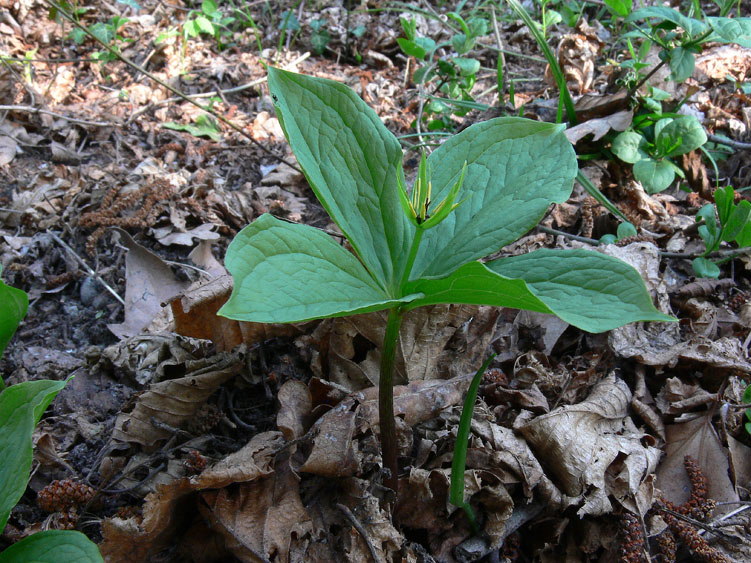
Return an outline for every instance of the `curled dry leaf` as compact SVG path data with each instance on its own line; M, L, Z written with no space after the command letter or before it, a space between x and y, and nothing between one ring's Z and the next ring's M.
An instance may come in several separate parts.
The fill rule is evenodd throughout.
M631 124L633 117L633 110L623 110L602 118L594 118L579 124L566 130L565 134L571 143L575 145L583 138L588 135L592 135L592 141L597 141L610 131L625 131Z
M126 257L126 270L125 317L123 323L107 325L117 337L121 339L136 335L146 328L162 309L162 304L168 301L188 287L188 282L178 281L169 267L162 259L134 241L130 235L121 229L114 228L120 235L124 244L129 250Z
M476 370L484 359L483 355L493 336L499 308L458 305L439 305L414 309L406 314L403 321L396 354L395 381L402 383L422 380L450 378ZM358 390L378 384L380 360L380 347L385 329L386 312L380 312L331 319L322 323L313 336L319 343L326 342L327 346L316 346L328 350L329 379L350 390Z
M118 414L112 436L114 440L136 443L146 447L152 447L171 436L171 431L154 426L152 418L165 423L172 427L179 427L192 418L209 397L223 383L238 374L244 368L244 362L238 357L223 353L211 360L204 359L186 362L187 376L177 379L163 381L154 385L139 397L132 412Z
M282 385L277 395L280 407L277 417L277 426L288 441L302 437L308 429L310 416L312 408L312 397L307 385L301 381L289 380Z
M579 404L562 407L532 420L519 429L544 465L550 468L556 482L566 495L586 500L578 514L602 514L610 512L612 506L607 496L611 494L620 499L637 494L642 483L654 470L660 455L657 449L642 446L640 433L626 415L631 398L631 392L625 383L611 375L596 385L587 399ZM614 466L617 459L625 460Z

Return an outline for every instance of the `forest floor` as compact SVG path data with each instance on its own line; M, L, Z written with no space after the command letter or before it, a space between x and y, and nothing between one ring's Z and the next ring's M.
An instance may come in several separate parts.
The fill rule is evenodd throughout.
M696 213L713 200L716 187L734 186L740 207L751 186L751 48L712 42L697 47L695 70L686 81L671 80L667 65L628 95L626 26L599 3L551 2L562 18L545 29L572 88L583 129L568 130L586 176L637 229L598 246L622 222L577 183L568 202L552 205L539 227L497 254L505 257L540 248L599 248L628 262L641 274L658 308L680 319L678 323L636 323L601 334L587 334L552 316L490 307L443 305L414 310L404 321L397 358L398 385L399 496L384 486L374 406L385 314L377 313L291 325L240 324L214 315L232 287L222 260L233 235L264 213L338 233L298 169L273 109L264 64L342 82L355 90L403 142L407 177L415 173L421 144L430 148L474 123L505 114L555 122L559 96L534 37L506 4L261 2L185 4L150 0L67 2L55 9L45 0L1 0L0 9L0 257L3 281L29 293L30 309L0 363L5 384L71 377L35 430L32 478L0 538L0 550L39 529L78 529L97 543L106 561L709 561L751 561L751 425L746 414L751 378L751 259L732 238L708 256ZM694 116L711 138L703 148L671 159L686 177L661 190L646 189L611 151L613 139L656 105ZM440 44L436 56L451 68L459 23L445 14L455 9L481 30L464 56L480 62L464 86L475 109L428 97L448 95L440 77L414 80L421 63L400 49L401 17L417 21L416 34ZM451 463L462 403L471 376L491 353L497 354L482 382L470 434L464 492L478 517L481 532L473 534L465 513L448 502ZM223 124L116 57L62 16L65 10L132 62L233 122L243 133ZM717 278L698 278L692 262L699 257L716 264ZM655 47L644 55L643 77L661 62ZM499 45L503 56L503 100L497 96ZM751 13L745 1L737 6L741 16Z

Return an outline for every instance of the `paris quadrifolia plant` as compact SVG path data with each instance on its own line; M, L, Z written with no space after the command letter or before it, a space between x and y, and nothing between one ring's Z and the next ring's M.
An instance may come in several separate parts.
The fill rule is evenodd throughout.
M515 241L536 225L551 204L568 200L577 171L576 155L563 133L564 126L508 117L479 123L450 138L429 156L423 156L411 194L407 192L400 144L374 113L350 88L335 82L270 68L268 82L281 126L314 193L354 249L354 255L321 230L305 225L287 223L265 213L240 232L228 247L226 265L234 279L234 292L218 314L237 320L265 323L289 323L383 310L388 312L381 355L379 390L380 436L386 484L396 491L398 471L393 404L393 371L402 317L413 308L437 304L469 304L516 308L552 314L586 331L601 332L635 321L668 321L673 319L655 308L639 274L625 262L593 251L542 249L526 254L480 262L482 258Z

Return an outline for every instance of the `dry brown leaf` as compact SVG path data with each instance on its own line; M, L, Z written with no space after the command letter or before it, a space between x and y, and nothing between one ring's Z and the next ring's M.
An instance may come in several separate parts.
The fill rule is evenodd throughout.
M129 249L126 258L126 274L125 317L122 324L111 324L107 326L117 337L122 339L139 334L142 330L146 328L162 309L162 304L167 302L188 287L188 282L178 281L169 267L162 259L134 241L129 234L118 228L114 228L120 235L124 245Z
M720 45L707 50L696 58L694 77L701 82L705 82L709 80L726 81L729 75L741 83L751 68L751 49L733 45Z
M394 380L399 383L433 379L445 379L476 370L484 359L483 355L494 333L495 325L499 312L499 308L459 305L440 305L415 309L405 315L400 332L396 356ZM314 337L319 341L328 341L328 357L329 379L350 390L358 390L378 384L380 364L380 349L385 329L386 312L378 312L334 319L321 324ZM449 346L450 342L456 346L452 350Z
M731 436L728 436L729 454L731 474L732 480L737 489L739 487L751 492L751 448Z
M628 407L631 400L631 392L625 383L611 375L596 385L587 399L579 404L561 407L545 415L539 416L522 426L520 430L542 463L551 470L556 481L568 496L585 498L584 506L578 511L580 515L588 514L595 515L610 512L611 506L608 495L613 494L620 499L637 494L641 484L655 468L660 455L658 449L642 447L641 440L643 433L639 432L627 416ZM614 487L607 476L617 458L627 460L617 478L628 485L625 492L622 486Z
M194 242L193 239L197 239L201 241L218 240L220 237L219 233L214 232L215 225L211 223L205 223L194 228L185 230L176 228L172 226L151 229L152 233L159 243L165 246L176 245L189 246L193 246Z
M728 452L722 445L712 423L711 414L706 414L689 421L667 426L666 456L657 469L657 486L664 494L666 498L677 505L685 503L688 499L690 488L689 480L684 467L684 459L688 454L697 462L708 481L708 497L718 502L738 501L738 497L729 478ZM715 512L723 512L724 508L719 507Z
M592 141L597 141L610 131L625 131L631 124L633 117L633 110L624 110L602 118L597 118L588 120L566 130L565 135L572 144L576 145L579 140L588 135L592 135Z
M224 266L213 256L211 241L201 240L190 253L188 257L194 264L205 271L214 278L228 275L228 273Z
M277 397L280 407L277 417L277 426L288 441L302 437L308 429L310 416L312 408L312 397L307 385L301 381L289 380L282 385L278 392Z
M153 447L160 441L169 438L172 434L168 429L157 427L152 423L152 418L177 428L192 418L209 397L223 383L238 374L244 367L245 362L224 352L211 360L201 360L185 362L189 375L178 379L168 380L152 385L149 390L138 397L136 404L132 411L118 415L112 435L113 439L125 442L137 443L147 447Z

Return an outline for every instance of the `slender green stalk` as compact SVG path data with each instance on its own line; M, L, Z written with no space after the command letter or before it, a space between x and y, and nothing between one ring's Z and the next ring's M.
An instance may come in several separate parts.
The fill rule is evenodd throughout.
M482 365L473 378L465 398L455 444L453 456L449 499L452 504L463 509L468 517L473 533L477 534L479 530L474 513L470 505L464 501L464 475L466 464L466 457L468 446L468 440L473 412L479 385L483 375L496 355L492 354Z
M381 446L383 462L383 466L389 473L384 483L396 493L398 492L398 470L397 447L393 400L393 376L396 350L402 318L402 312L398 306L389 310L381 355L379 387L379 419Z
M415 235L402 276L399 285L399 289L403 288L408 281L414 264L424 230L424 229L418 226L416 230Z

